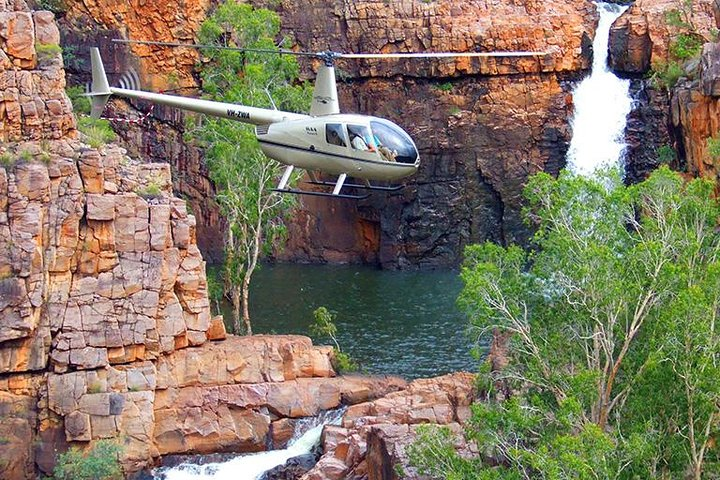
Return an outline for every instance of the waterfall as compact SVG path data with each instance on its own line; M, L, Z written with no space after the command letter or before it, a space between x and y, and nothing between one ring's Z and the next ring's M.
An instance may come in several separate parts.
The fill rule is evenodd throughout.
M575 111L572 123L572 138L567 155L567 168L574 173L587 176L593 174L596 170L617 167L622 169L626 145L624 138L627 117L632 107L632 99L630 95L630 81L618 78L610 70L607 64L610 26L628 8L606 3L597 3L600 19L593 44L594 57L591 74L582 81L573 92L573 100Z
M265 472L279 465L283 465L291 458L310 453L315 446L319 444L323 427L328 424L339 424L345 409L326 412L318 416L299 420L296 425L293 437L288 443L288 447L281 450L273 450L243 455L221 463L212 463L202 464L184 463L172 468L157 468L153 473L153 479L158 480L254 480L258 478Z

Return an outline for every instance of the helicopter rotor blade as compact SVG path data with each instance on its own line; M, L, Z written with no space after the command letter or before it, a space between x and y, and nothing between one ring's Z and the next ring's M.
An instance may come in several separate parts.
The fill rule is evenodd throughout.
M523 51L502 51L498 52L438 52L416 53L393 53L383 54L363 53L337 54L338 58L369 59L393 59L416 58L444 58L467 57L515 57L538 56L546 56L547 52Z
M331 61L338 58L349 59L376 59L439 58L486 57L520 57L547 56L548 52L530 51L508 51L486 52L437 52L415 53L342 53L329 51L315 52L296 51L285 49L268 49L246 48L207 44L194 44L175 42L114 39L111 42L118 43L148 45L170 47L182 47L202 49L233 50L233 51L292 55L319 58Z
M208 49L227 50L245 52L261 53L280 54L286 54L291 55L317 57L318 53L300 52L284 49L280 49L276 50L272 49L245 48L207 44L194 44L175 42L147 41L139 40L111 39L115 43L136 44L157 46L170 47L183 47L201 49Z

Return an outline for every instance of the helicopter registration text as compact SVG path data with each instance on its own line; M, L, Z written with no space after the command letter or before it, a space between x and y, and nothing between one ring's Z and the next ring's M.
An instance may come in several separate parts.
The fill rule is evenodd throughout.
M227 109L227 116L231 118L245 119L249 119L251 115L247 112L236 110Z

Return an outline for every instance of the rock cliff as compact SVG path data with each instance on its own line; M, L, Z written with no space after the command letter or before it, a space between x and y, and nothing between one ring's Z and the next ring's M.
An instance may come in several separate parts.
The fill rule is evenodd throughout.
M0 82L4 87L0 107L0 262L0 416L0 478L27 479L51 472L57 454L72 446L86 447L101 439L112 438L121 443L121 464L127 473L152 465L159 454L263 450L274 440L281 442L291 420L342 404L362 402L403 386L403 380L336 377L330 362L331 348L313 346L308 338L292 336L240 338L226 335L222 317L212 317L208 300L205 264L196 243L196 224L185 203L172 195L170 165L134 161L119 145L90 146L78 131L67 96L57 31L51 12L29 10L23 1L0 2Z
M524 241L529 234L520 217L521 190L527 177L538 170L556 172L564 165L572 110L571 87L588 69L596 16L591 1L523 2L388 2L365 0L342 5L325 0L306 3L254 1L255 5L275 8L281 16L284 34L301 50L388 51L542 50L551 54L540 61L523 59L441 61L349 62L339 63L341 108L345 111L379 114L395 121L412 133L421 151L422 167L404 191L374 196L361 202L333 201L305 198L290 227L289 246L277 255L280 259L310 262L364 262L392 268L458 265L464 244L490 239L497 242ZM692 114L684 110L687 104L701 116L712 112L705 107L695 108L687 93L678 95L674 114L669 96L642 78L655 61L667 59L669 39L677 32L665 22L665 11L682 6L682 0L639 0L615 23L611 40L611 63L618 72L633 77L633 91L638 103L628 125L628 179L634 182L658 165L658 148L671 143L698 173L708 161L696 158L712 125L705 120L698 139L693 140ZM78 58L82 58L84 44L102 44L117 80L126 70L138 70L144 87L185 88L195 87L192 73L193 51L109 45L105 38L130 36L152 40L186 41L192 39L209 5L202 2L183 2L172 21L156 21L165 15L165 6L145 3L109 16L110 3L69 1L61 29L70 45L77 45ZM204 252L217 258L222 221L211 201L213 190L202 164L202 153L182 143L183 114L156 107L145 124L116 123L131 152L152 161L169 161L176 169L175 186L198 214L198 240ZM693 3L693 21L702 33L709 35L717 22L719 5L713 0L699 0ZM138 119L148 113L148 105L115 104L114 116ZM305 77L313 78L313 64L302 64ZM694 88L694 100L705 94Z
M634 79L639 106L631 117L628 134L630 163L630 180L640 179L658 164L658 149L664 146L672 146L677 154L676 166L694 175L717 175L717 170L707 151L707 139L719 133L720 127L718 123L718 84L720 76L718 69L718 42L704 45L700 60L689 60L682 66L685 74L670 91L649 80ZM666 19L667 11L684 9L682 0L639 0L612 26L610 42L610 63L618 73L630 76L644 76L668 60L669 45L683 30ZM714 0L699 0L692 3L688 19L697 33L708 39L713 39L714 33L720 26L720 3Z
M307 5L291 1L255 3L276 8L282 19L283 31L298 48L313 51L329 48L345 51L431 51L536 50L550 53L541 59L504 59L345 63L341 65L341 109L386 116L408 129L417 141L423 159L420 172L401 193L374 196L360 203L305 200L290 229L290 243L278 258L301 261L366 262L395 267L458 265L464 244L489 239L500 242L526 239L528 232L520 217L521 188L529 174L542 170L557 172L564 164L564 155L569 138L568 119L572 109L569 92L573 82L589 67L590 43L596 20L595 6L589 1L525 2L388 2L364 0L341 5L325 0L316 0ZM204 199L213 197L197 152L181 145L182 116L156 107L150 125L117 124L131 151L151 160L168 161L179 169L175 184L188 198L199 217L198 238L206 252L217 248L218 215ZM160 16L165 7L148 4L138 5L134 13L123 10L108 19L109 2L67 2L68 10L62 25L71 43L81 25L92 25L106 36L141 35L150 40L187 40L197 27L203 4L184 2L171 26L143 20L140 25L123 24ZM191 74L172 58L177 51L132 47L133 56L126 55L127 49L116 45L105 54L117 73L136 66L145 87L173 85L158 79L172 76L180 87L189 86ZM136 118L148 111L145 105L135 105L137 112L117 105L118 116ZM313 78L313 64L302 65L307 78ZM78 56L82 56L83 45L78 45Z

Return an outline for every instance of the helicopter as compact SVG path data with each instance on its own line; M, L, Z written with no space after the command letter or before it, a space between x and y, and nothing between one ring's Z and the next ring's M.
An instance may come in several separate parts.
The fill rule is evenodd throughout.
M498 52L378 53L300 52L286 49L274 50L250 49L222 46L134 40L113 40L122 43L134 43L173 47L214 48L312 57L322 61L316 75L310 110L305 114L144 91L110 86L98 47L91 48L92 79L90 93L92 118L100 118L110 95L140 100L254 125L256 137L264 154L286 166L275 191L283 193L354 199L366 198L370 194L354 195L343 193L343 187L385 191L400 190L404 185L386 186L371 182L396 182L416 173L420 165L420 156L416 145L410 135L394 122L380 117L357 114L340 113L334 66L336 59L402 59L468 57L510 57L543 56L545 52ZM295 167L308 172L310 183L329 187L331 192L290 188L288 184ZM321 181L318 172L335 177L336 181ZM359 179L363 183L345 183L349 177Z

